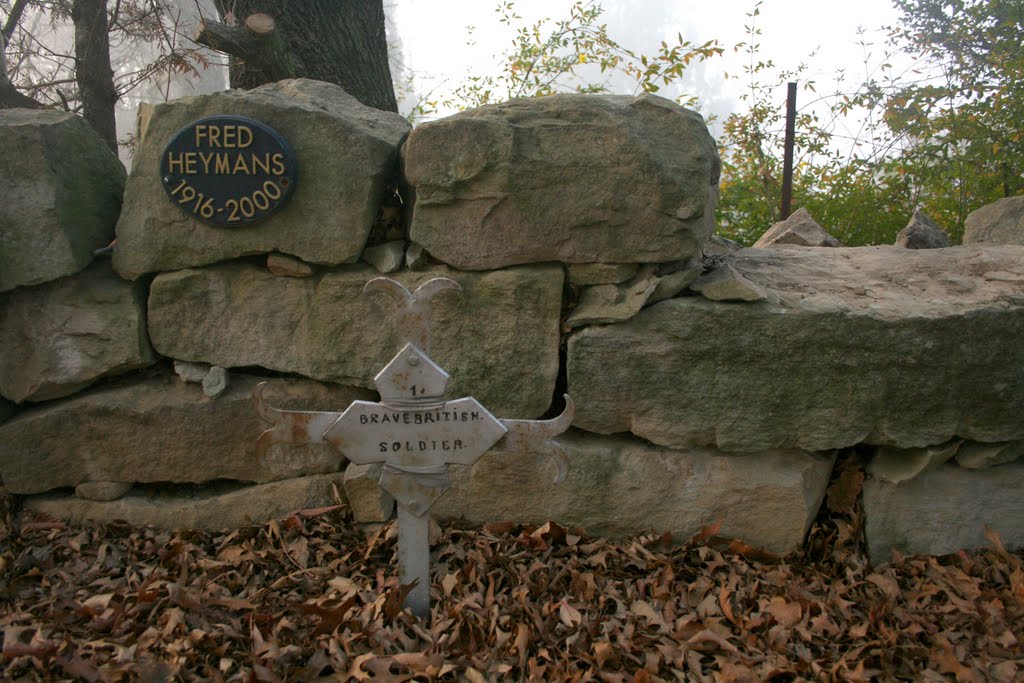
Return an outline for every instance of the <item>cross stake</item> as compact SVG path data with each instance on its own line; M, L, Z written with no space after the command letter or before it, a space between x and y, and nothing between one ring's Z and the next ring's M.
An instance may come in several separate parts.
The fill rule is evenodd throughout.
M559 470L554 483L561 483L567 475L567 461L561 446L552 439L569 428L575 412L573 401L565 394L566 406L561 415L551 420L502 420L495 417L472 396L447 401L445 394L449 375L430 358L430 304L433 296L448 289L461 290L457 282L447 278L432 278L412 292L394 279L379 277L368 282L363 290L389 293L398 306L398 352L374 379L381 402L354 401L342 413L280 410L271 406L263 396L264 382L255 388L253 398L256 412L272 426L257 438L257 456L262 458L274 443L328 443L356 464L384 463L378 484L395 498L398 510L398 550L401 584L412 585L404 604L419 618L430 614L429 509L450 485L449 464L472 465L487 451L514 454L542 453L554 458Z

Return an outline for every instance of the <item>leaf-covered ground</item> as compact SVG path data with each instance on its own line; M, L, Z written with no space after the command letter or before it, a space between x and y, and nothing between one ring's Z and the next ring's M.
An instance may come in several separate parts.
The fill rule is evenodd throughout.
M0 550L0 678L21 680L404 681L410 680L667 681L917 680L1008 681L1024 679L1024 574L1021 554L1006 551L993 533L990 550L953 556L899 558L871 568L861 552L861 517L856 502L863 474L853 458L839 470L804 552L782 558L715 537L715 526L684 543L654 534L616 543L550 524L537 528L503 523L476 530L447 527L436 547L432 620L421 623L400 608L404 593L395 576L395 529L389 524L367 539L341 507L299 512L283 520L219 535L196 532L171 533L113 525L95 529L68 527L58 521L10 515Z

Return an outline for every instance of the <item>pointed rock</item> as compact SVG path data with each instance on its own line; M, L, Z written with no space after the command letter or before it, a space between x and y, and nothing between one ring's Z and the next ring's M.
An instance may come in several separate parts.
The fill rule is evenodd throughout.
M801 208L786 219L773 225L753 246L757 248L785 245L791 245L815 247L840 247L841 243L825 231L811 216L805 208Z
M908 225L897 234L896 246L914 249L921 249L944 248L950 246L949 236L929 217L919 209L914 211L913 217Z
M725 256L733 252L743 249L743 245L736 241L719 235L713 235L704 246L703 251L704 256Z
M716 301L744 301L753 302L765 300L767 295L764 289L746 278L728 263L723 263L714 270L699 277L689 286L691 290L701 293L705 298Z

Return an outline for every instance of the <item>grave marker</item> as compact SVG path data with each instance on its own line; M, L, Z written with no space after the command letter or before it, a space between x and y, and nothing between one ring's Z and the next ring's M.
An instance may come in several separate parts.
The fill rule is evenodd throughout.
M275 213L287 203L295 189L298 176L298 164L295 154L286 139L265 123L241 116L219 115L197 120L177 132L161 154L160 174L164 188L171 200L193 218L218 227L232 227L246 225Z
M366 284L364 291L382 291L393 297L398 306L398 354L374 377L381 402L355 401L342 413L277 410L267 403L259 385L253 393L256 411L273 426L257 439L257 454L260 458L273 444L303 442L328 443L356 464L384 463L378 484L395 498L398 509L400 582L415 585L406 597L406 604L417 617L429 615L429 509L450 485L448 470L449 464L472 465L489 449L510 454L545 453L554 458L559 468L555 483L563 481L568 470L563 450L552 438L568 429L576 410L567 394L564 413L550 421L497 419L473 397L444 400L449 375L430 358L430 301L437 294L448 289L461 290L457 283L447 278L434 278L421 285L414 293L390 278L377 278Z

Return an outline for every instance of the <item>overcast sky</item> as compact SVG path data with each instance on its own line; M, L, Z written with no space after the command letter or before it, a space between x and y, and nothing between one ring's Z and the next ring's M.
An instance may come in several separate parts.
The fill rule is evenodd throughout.
M747 55L733 53L732 46L747 39L748 14L754 6L753 0L606 0L602 3L610 36L637 52L655 53L661 40L673 40L677 33L696 44L715 39L727 50L726 55L692 69L684 86L687 93L700 97L703 112L722 118L741 106L737 101L743 82L724 75L741 76ZM898 15L890 0L860 0L856 2L829 0L764 0L759 18L761 55L783 69L792 69L802 62L809 65L808 77L817 80L820 92L829 89L837 68L846 67L852 79L861 78L864 72L864 52L859 43L858 26L866 30L865 38L882 42L880 27L894 23ZM515 32L498 22L497 0L394 0L396 20L406 67L415 74L414 83L419 94L454 85L470 73L482 74L498 70L495 56L510 47ZM568 16L571 0L517 0L514 5L526 24L541 18L561 19ZM868 60L876 67L880 61L881 51L878 47ZM469 25L474 27L475 46L467 45ZM812 99L810 94L801 94L802 105ZM673 97L681 92L660 93ZM785 101L784 87L778 98Z

